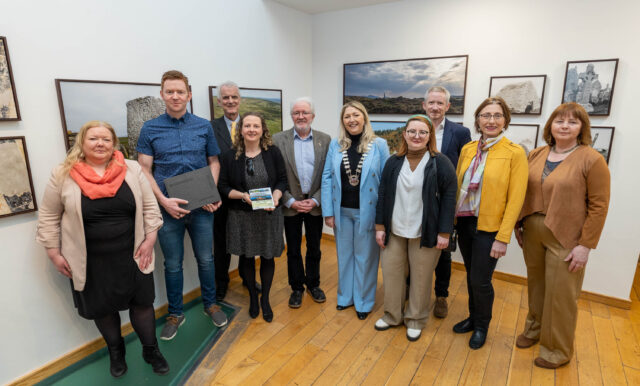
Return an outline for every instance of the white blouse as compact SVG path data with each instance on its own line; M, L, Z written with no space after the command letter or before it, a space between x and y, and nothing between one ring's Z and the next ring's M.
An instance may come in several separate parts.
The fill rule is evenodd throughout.
M405 158L397 180L395 200L392 216L391 229L392 233L398 236L406 238L418 238L421 236L422 216L423 210L422 191L424 180L424 172L426 165L430 158L430 153L427 151L413 172L410 169L409 161Z

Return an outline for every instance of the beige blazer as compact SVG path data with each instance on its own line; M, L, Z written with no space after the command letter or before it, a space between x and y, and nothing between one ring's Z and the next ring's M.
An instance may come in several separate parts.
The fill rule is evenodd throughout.
M82 291L85 285L87 260L84 229L81 206L81 188L67 175L63 177L58 176L63 165L59 165L53 171L47 186L40 206L36 237L36 241L47 249L54 248L60 248L61 252L71 267L73 284L76 291ZM163 225L162 217L157 202L147 179L143 174L140 165L135 161L125 160L127 167L125 179L134 196L136 205L135 222L134 251L139 247L144 240L146 234L159 229ZM153 271L155 257L152 251L152 260L149 266L141 272L149 273Z
M280 150L285 161L288 183L288 189L283 194L281 201L283 205L293 197L297 200L303 199L295 158L293 128L286 131L280 132L273 136L273 142ZM320 205L321 201L321 190L322 174L327 154L331 140L330 136L318 130L312 129L314 153L314 167L310 189L309 198L314 198ZM320 206L316 206L311 210L310 215L319 216L323 213ZM284 207L283 214L286 216L293 216L298 213L293 209Z

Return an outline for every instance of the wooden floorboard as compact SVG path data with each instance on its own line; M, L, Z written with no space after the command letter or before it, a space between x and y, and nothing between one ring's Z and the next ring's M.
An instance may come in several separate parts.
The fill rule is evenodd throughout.
M479 351L468 348L469 334L454 334L452 326L468 316L467 305L468 299L465 272L452 270L449 300L449 316L442 320L431 316L418 342L408 342L404 326L380 332L373 328L375 321L383 315L383 287L380 273L375 308L365 321L358 320L352 307L343 311L336 311L337 271L335 244L327 239L322 241L321 285L327 296L327 302L317 304L305 293L301 309L289 309L288 299L291 292L287 278L286 257L277 259L275 277L271 293L274 321L268 324L260 317L251 320L248 315L248 294L237 277L232 280L226 300L243 308L221 340L216 344L191 377L188 384L245 385L383 385L640 385L640 274L636 273L631 294L631 308L627 310L584 299L579 299L575 349L575 355L569 364L555 370L540 369L532 364L539 351L539 345L526 349L515 348L515 339L523 329L527 313L527 286L494 279L495 297L492 319L486 344Z

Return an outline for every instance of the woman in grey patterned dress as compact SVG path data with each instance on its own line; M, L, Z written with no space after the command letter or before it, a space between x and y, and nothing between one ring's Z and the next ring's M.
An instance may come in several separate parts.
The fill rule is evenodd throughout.
M263 116L259 113L249 112L242 116L239 123L241 130L236 130L233 147L222 155L219 188L221 194L229 198L229 211L227 225L227 252L240 256L239 267L246 281L250 296L249 316L257 318L261 307L264 321L272 322L273 314L269 301L269 294L273 278L275 265L273 258L281 255L284 249L283 230L283 215L279 203L282 193L287 189L287 180L284 160L278 148L273 145ZM267 187L271 189L275 208L253 210L248 190ZM260 256L260 274L263 285L260 300L255 285L255 265L254 256Z

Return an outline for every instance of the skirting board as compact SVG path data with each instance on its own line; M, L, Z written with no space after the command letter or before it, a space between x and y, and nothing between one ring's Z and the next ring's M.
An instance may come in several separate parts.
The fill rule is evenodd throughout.
M627 310L631 309L631 302L632 301L586 291L582 291L580 298L584 300L598 302L610 306ZM500 280L527 286L527 278L522 276L499 271L495 271L493 277ZM462 271L466 271L463 263L452 261L452 268ZM322 239L330 241L335 241L334 236L323 232Z

